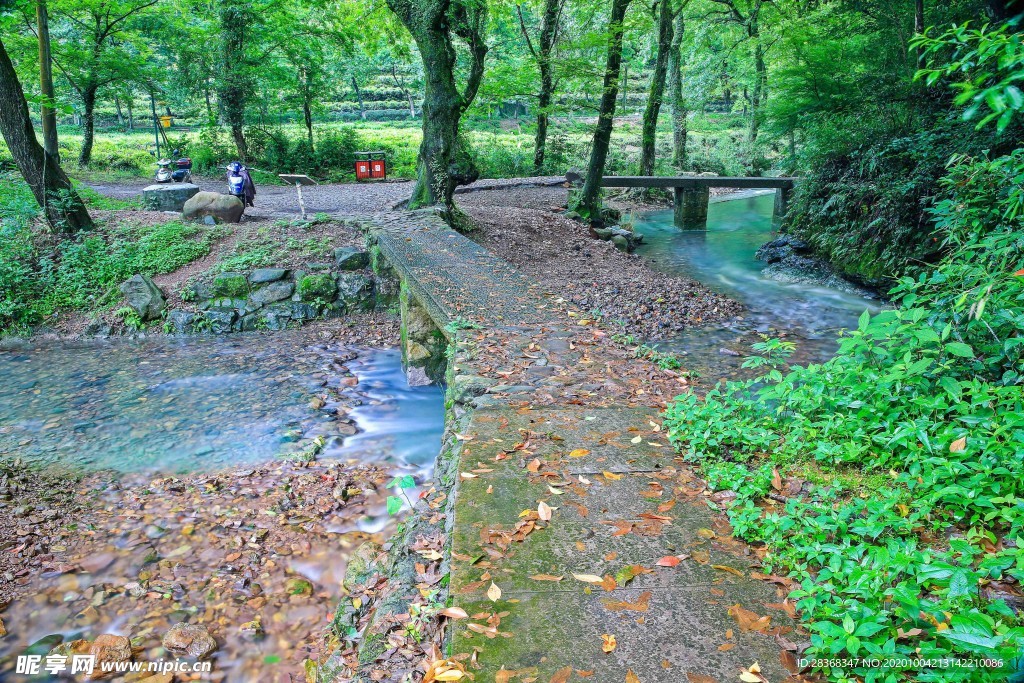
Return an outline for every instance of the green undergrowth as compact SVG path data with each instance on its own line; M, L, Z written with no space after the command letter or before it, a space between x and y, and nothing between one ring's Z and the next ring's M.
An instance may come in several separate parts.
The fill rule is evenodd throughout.
M928 216L948 255L937 266L901 280L891 293L898 306L873 316L864 313L857 328L841 336L839 354L823 365L785 367L786 350L775 346L776 357L758 356L767 373L754 380L721 384L702 398L681 395L669 408L665 417L670 437L691 460L700 463L710 486L737 492L727 510L738 538L768 544L767 571L789 574L801 585L791 594L811 635L807 658L996 658L1015 668L1024 644L1022 620L999 595L1000 588L1019 593L1024 573L1024 297L1024 151L995 159L955 158ZM1008 670L961 667L929 667L906 662L892 667L849 666L820 669L830 681L1006 681ZM794 491L783 483L790 478L805 482Z
M171 272L208 254L221 229L177 221L153 225L138 225L127 220L110 219L97 225L96 229L71 237L61 237L43 229L37 220L38 209L26 187L17 178L0 177L0 334L24 333L63 311L74 310L85 311L109 308L121 299L117 287L136 272L150 275ZM86 191L83 198L94 208L121 208L115 201L104 199L93 204L93 196Z

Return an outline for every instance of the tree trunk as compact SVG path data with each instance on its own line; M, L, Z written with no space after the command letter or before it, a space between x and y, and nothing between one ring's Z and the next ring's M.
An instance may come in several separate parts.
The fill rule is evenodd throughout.
M357 82L356 78L352 75L351 80L358 102L359 106L360 118L365 120L366 116L362 94Z
M546 148L546 140L549 121L549 108L553 99L554 83L551 55L558 31L558 23L562 0L545 0L545 6L538 46L537 60L540 73L540 90L538 96L537 128L535 138L534 171L539 174L543 167Z
M302 101L303 117L305 125L307 131L308 141L311 153L314 149L313 125L311 108L312 100L312 90L311 79L308 70L304 70L300 77L303 78L302 95Z
M485 3L473 0L387 0L389 6L410 32L418 47L423 63L426 82L422 108L423 134L417 164L417 182L409 203L410 208L442 203L454 218L454 191L456 186L471 183L479 177L479 172L459 134L460 118L474 99L481 83L487 47L484 41L487 14ZM453 33L466 43L470 61L465 85L461 93L456 85L456 52L452 38Z
M688 132L687 125L687 117L688 113L682 85L682 60L681 45L685 27L685 18L681 7L677 12L670 50L668 73L669 95L673 136L673 157L672 162L674 167L681 170L685 167L687 162L686 149Z
M405 90L405 93L408 100L410 115L412 119L416 119L416 112L414 100L412 93L408 90Z
M31 189L36 200L45 213L47 221L55 230L71 233L90 228L92 223L84 204L55 158L47 153L37 141L24 94L11 61L1 40L0 42L0 131L24 179Z
M37 0L36 9L41 94L44 100L41 110L41 125L45 151L55 160L59 162L59 152L56 114L54 106L55 96L52 74L52 60L48 22L48 14L46 0Z
M129 95L126 99L126 107L128 115L128 127L131 132L135 130L134 122L133 105L133 93L129 93Z
M763 49L758 32L757 23L752 26L754 45L755 76L752 95L750 99L751 112L748 139L751 144L755 143L758 136L761 119L761 111L766 81L766 66L763 54Z
M925 29L924 0L915 0L915 5L914 28L915 34L923 34ZM924 47L920 45L917 49L917 65L919 68L924 64L925 54Z
M246 72L245 37L249 21L248 9L244 5L228 0L222 0L220 10L220 24L222 46L220 87L217 95L227 124L229 125L239 158L244 162L248 162L248 149L243 130L246 105Z
M643 117L641 148L640 175L645 176L653 175L656 151L656 128L663 99L669 58L673 41L673 13L671 0L660 0L658 31L658 40L656 58L651 80L648 98Z
M124 121L125 121L121 105L119 96L115 94L114 98L115 104L115 108L119 126L124 127Z
M83 104L82 126L83 134L82 145L78 162L80 166L87 166L91 161L91 156L94 140L94 117L96 98L98 87L89 81L84 87L81 93Z
M612 8L609 26L609 40L603 90L587 173L577 208L580 214L594 221L600 220L600 205L599 194L613 126L622 56L624 26L623 22L630 0L612 0Z

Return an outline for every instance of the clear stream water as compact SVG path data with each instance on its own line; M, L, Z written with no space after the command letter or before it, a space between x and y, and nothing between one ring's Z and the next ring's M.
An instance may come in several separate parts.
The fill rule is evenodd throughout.
M119 339L33 343L21 349L0 352L0 457L20 456L27 461L91 470L110 469L123 472L183 473L265 462L281 454L296 433L329 437L322 458L373 460L415 472L429 469L439 449L443 427L443 399L438 387L408 387L398 351L325 346L309 328L272 334L258 333L211 337L154 337L141 340ZM309 404L330 377L337 377L342 364L358 379L359 398L338 401L361 432L351 437L352 427Z
M744 304L748 309L741 318L725 325L684 332L677 338L658 344L660 348L684 356L684 366L712 380L740 375L741 356L750 354L750 344L758 340L758 333L784 337L798 344L794 362L820 362L829 358L837 350L836 338L840 329L855 327L859 315L866 309L878 310L878 301L828 287L779 282L763 275L765 264L755 258L756 249L773 238L776 227L773 222L774 193L713 202L710 206L706 231L681 230L673 225L671 210L652 212L636 216L635 229L645 240L635 253L649 260L652 266L666 273L686 275Z
M272 334L257 333L214 337L166 337L30 343L21 349L0 351L0 458L20 457L30 462L51 463L88 470L110 469L123 472L183 473L265 462L279 455L293 433L327 435L328 445L319 457L393 463L397 469L427 474L439 449L443 427L443 399L439 387L408 387L397 350L351 349L326 347L312 328ZM686 356L685 365L710 380L735 376L757 333L782 334L798 342L797 362L821 361L834 352L837 330L855 325L858 314L878 303L828 288L777 282L762 276L763 265L754 258L754 251L773 235L771 194L711 204L707 231L682 231L674 227L670 210L640 216L635 228L646 238L638 253L666 272L688 275L748 306L744 318L721 327L691 331L660 346ZM310 401L326 382L343 374L342 364L358 379L359 399L339 401L360 432L356 433L327 412L310 407Z

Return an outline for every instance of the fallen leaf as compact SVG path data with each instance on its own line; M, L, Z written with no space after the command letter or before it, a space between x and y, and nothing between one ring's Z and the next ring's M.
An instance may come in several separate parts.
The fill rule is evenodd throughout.
M567 683L573 671L572 667L565 667L555 672L550 679L550 683Z
M727 572L741 577L745 576L743 572L735 568L724 565L715 564L710 566L714 569Z
M783 482L780 474L778 470L773 468L773 477L771 483L772 487L777 491L783 491Z
M966 450L966 437L962 437L950 443L949 450L951 452L962 452Z
M622 611L647 612L649 608L649 603L652 596L651 591L644 591L635 602L603 600L604 607L612 611Z
M552 516L552 508L544 502L542 500L538 505L537 511L540 521L550 521Z
M579 581L583 582L588 583L598 584L603 582L603 578L599 576L590 574L579 574L573 573L572 576Z
M538 574L529 577L530 579L538 581L548 581L557 582L562 580L564 576L557 576L546 574Z
M696 534L701 537L707 539L712 539L716 537L716 534L713 530L705 528L701 528L697 530Z
M577 458L584 457L590 454L590 451L587 449L580 448L572 450L568 455L573 458Z
M735 647L735 643L724 643L718 647L718 650L723 652L728 651L734 648Z
M679 557L675 556L665 556L658 560L656 564L657 566L668 567L674 567L678 565L681 561Z
M706 675L689 672L688 671L687 676L689 683L719 683L717 679Z
M492 582L486 593L487 597L493 602L495 602L501 598L502 593L500 588L493 582Z
M602 645L602 649L606 654L613 652L616 648L617 644L616 639L614 635L606 634L601 635L603 641Z
M468 614L463 609L456 607L449 607L439 612L440 615L453 619L463 619L468 618Z
M744 608L738 604L728 607L728 614L734 618L742 631L754 631L765 632L770 626L771 616L760 616L753 612Z
M633 438L630 442L633 444L637 444L641 442L643 440L641 436L638 436Z
M639 677L631 670L627 670L625 678L625 683L641 683Z
M607 471L603 471L602 473L605 478L609 480L619 480L623 478L623 475L614 473Z

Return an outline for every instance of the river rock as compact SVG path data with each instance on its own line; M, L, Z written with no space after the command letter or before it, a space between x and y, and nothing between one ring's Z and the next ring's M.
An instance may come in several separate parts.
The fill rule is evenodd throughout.
M196 315L194 313L180 309L174 309L169 312L167 319L171 327L176 334L186 334L192 331L192 327L196 319Z
M165 299L161 291L149 277L141 274L136 274L120 286L120 291L125 297L127 303L139 316L144 321L158 319L166 306Z
M360 270L368 266L370 261L370 256L368 252L351 247L339 247L334 250L334 256L336 265L339 269L349 271Z
M260 284L272 282L284 279L287 274L287 269L267 268L261 268L251 271L248 279L251 284Z
M213 192L198 192L185 203L182 210L183 219L200 220L207 216L211 217L219 223L238 223L244 212L244 204L239 198L229 195L225 195Z
M211 308L203 312L203 318L208 323L210 331L216 334L223 334L231 331L237 316L236 310L232 308L218 308Z
M780 235L779 237L762 245L756 252L756 258L768 264L779 262L788 256L795 254L805 254L811 251L811 247L807 242L791 235Z
M130 641L128 637L108 634L101 634L90 644L88 654L95 656L95 672L102 671L102 663L115 663L132 661L132 650Z
M361 273L347 272L337 274L337 283L338 301L344 304L349 311L356 310L373 310L375 303L372 278Z
M249 303L258 308L274 302L290 298L294 291L295 287L293 283L288 281L276 281L258 289L251 293L248 298Z
M288 303L274 303L263 309L261 313L265 327L269 330L277 331L287 329L292 318L292 304Z
M197 185L189 183L174 183L172 184L155 184L147 186L142 190L143 200L143 206L146 210L178 212L182 211L188 200L201 191Z
M215 276L212 285L212 291L214 296L239 298L244 297L248 294L250 289L248 279L243 273L231 272L224 272Z
M193 624L179 623L174 626L163 636L162 643L164 648L175 655L186 656L199 660L209 657L217 648L217 643L205 626Z

